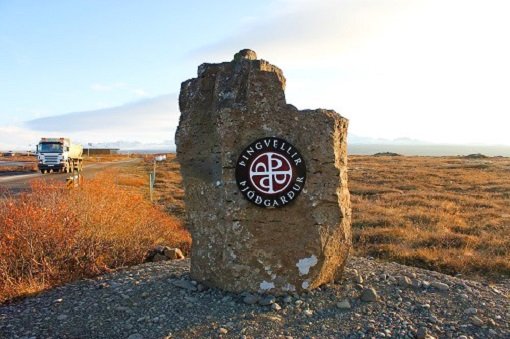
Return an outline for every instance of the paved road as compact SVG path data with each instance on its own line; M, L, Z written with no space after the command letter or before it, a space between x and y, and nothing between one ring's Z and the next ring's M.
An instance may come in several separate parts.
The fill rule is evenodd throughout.
M8 161L0 160L0 166L21 166L26 165L32 163L32 162L13 161Z
M0 192L6 189L12 193L18 193L29 188L29 184L31 180L35 179L54 180L62 182L65 182L67 177L68 177L72 174L62 173L43 174L39 173L21 174L0 177ZM131 166L135 162L140 161L140 159L131 159L129 160L113 162L95 163L85 163L82 174L85 179L93 177L97 173L105 169L105 168Z

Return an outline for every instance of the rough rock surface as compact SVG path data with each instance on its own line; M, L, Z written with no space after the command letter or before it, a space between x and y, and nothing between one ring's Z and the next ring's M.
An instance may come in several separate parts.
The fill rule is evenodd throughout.
M255 302L248 304L243 300L247 294L235 294L216 289L205 289L198 283L189 279L189 259L143 264L96 278L72 283L8 305L0 306L0 338L167 338L217 338L220 333L223 338L381 338L385 337L398 338L510 338L510 280L496 284L487 284L453 277L421 269L390 263L380 263L367 258L350 257L343 277L339 284L329 284L312 291L275 298L272 304L262 300L269 296L261 295L259 300L268 306ZM425 284L418 288L412 286L402 287L398 280L401 275L424 282L441 282L451 287L444 291ZM376 302L361 301L362 293L354 279L358 273L364 277L364 288L373 288L380 297Z
M166 260L177 260L185 258L182 252L179 248L173 248L166 246L162 246L160 245L151 250L146 253L145 260L147 262L154 262Z
M285 79L280 69L263 60L257 60L255 51L243 50L236 54L233 61L216 64L201 64L198 69L198 77L182 82L179 100L181 113L180 122L176 134L177 158L181 165L188 222L193 240L191 255L191 276L204 284L234 292L266 292L274 294L312 289L330 281L342 271L351 245L351 215L349 193L347 188L346 151L347 121L334 111L321 109L301 111L286 103L284 92ZM306 163L307 171L306 183L302 192L292 203L281 208L266 209L255 206L243 198L236 184L235 171L237 159L244 148L256 140L264 137L277 137L288 141L300 151Z

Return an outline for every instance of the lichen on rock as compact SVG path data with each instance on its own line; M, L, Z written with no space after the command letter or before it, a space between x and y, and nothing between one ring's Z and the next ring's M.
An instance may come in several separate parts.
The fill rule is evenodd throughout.
M332 280L343 269L351 246L351 213L349 193L347 187L347 166L346 143L348 121L332 110L299 110L286 102L284 91L286 81L281 70L267 61L256 59L256 53L250 50L241 50L230 63L203 64L198 67L198 77L182 82L179 100L181 115L176 135L177 158L181 165L188 223L193 239L191 254L191 276L204 284L235 292L249 291L279 294L294 290L312 289ZM281 138L296 147L306 162L306 182L301 192L291 203L280 208L260 208L244 198L236 182L236 167L240 154L246 146L260 138ZM305 261L298 265L305 258L312 258Z

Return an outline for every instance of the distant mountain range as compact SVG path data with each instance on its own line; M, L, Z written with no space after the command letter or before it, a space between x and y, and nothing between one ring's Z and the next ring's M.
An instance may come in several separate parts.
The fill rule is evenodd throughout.
M163 141L160 143L146 143L138 141L134 141L122 140L110 142L93 143L92 146L93 147L118 148L122 150L134 150L132 151L141 150L168 150L175 151L175 146L174 141L169 139ZM395 145L406 145L410 146L417 145L431 145L431 143L414 139L408 138L387 139L366 137L350 134L348 137L348 143L351 145L386 145L390 146Z
M160 143L145 143L138 141L123 141L121 140L119 141L110 142L92 143L90 147L95 148L118 148L123 151L125 150L128 151L150 150L159 151L175 151L175 146L173 140L164 140ZM84 147L89 147L88 145L84 145Z
M104 109L76 112L30 120L19 126L10 127L0 126L0 149L5 150L26 150L33 147L42 136L62 136L69 137L76 142L81 143L86 147L91 143L93 147L104 147L135 151L146 150L162 151L175 150L174 137L179 118L178 100L176 92ZM362 151L370 153L375 145L377 149L387 150L393 147L441 147L448 146L405 137L390 139L369 137L348 133L348 143L351 150L355 149L359 145L370 146L370 151ZM488 147L493 145L464 145L470 149L474 146Z
M360 136L353 134L348 134L348 143L353 144L372 145L376 144L381 145L428 145L432 143L424 141L415 139L404 137L393 139L375 138Z

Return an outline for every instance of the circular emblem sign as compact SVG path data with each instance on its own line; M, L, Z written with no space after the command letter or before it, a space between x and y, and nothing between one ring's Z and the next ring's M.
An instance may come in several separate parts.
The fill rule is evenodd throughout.
M236 167L236 179L238 187L246 199L258 206L268 208L273 208L285 206L295 200L304 187L306 176L306 168L304 160L299 151L291 144L283 139L272 137L257 140L243 150L238 159Z

